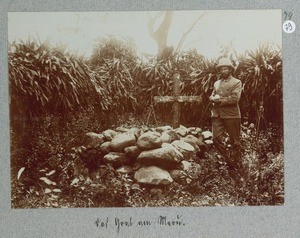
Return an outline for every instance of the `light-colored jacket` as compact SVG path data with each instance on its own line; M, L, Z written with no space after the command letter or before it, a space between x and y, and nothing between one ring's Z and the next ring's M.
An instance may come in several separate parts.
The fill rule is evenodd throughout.
M220 102L216 103L213 103L212 113L212 117L216 117L220 116L220 118L241 118L241 115L239 105L238 105L240 98L242 90L242 84L240 80L235 78L231 76L229 79L223 80L219 80L214 83L214 88L211 96L213 96L217 94L221 97Z

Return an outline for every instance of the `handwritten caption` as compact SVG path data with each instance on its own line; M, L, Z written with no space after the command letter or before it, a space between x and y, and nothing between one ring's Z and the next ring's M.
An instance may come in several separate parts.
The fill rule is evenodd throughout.
M118 233L123 229L127 229L131 227L182 227L186 225L186 224L183 219L182 215L177 215L176 217L170 218L169 217L160 215L156 218L147 220L136 220L135 221L133 217L122 218L116 217L113 219L109 217L103 218L105 219L97 218L94 223L94 224L97 228L102 229L114 229Z

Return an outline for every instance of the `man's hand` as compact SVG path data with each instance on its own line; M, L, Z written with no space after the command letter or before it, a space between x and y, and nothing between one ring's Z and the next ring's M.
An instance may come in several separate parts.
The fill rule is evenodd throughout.
M221 98L220 95L216 94L217 95L211 96L210 95L209 100L214 103L219 103Z

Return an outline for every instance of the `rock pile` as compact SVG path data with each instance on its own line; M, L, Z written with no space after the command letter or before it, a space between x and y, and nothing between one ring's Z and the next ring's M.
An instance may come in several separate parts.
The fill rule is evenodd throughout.
M146 127L129 129L123 127L119 127L114 130L106 130L99 134L92 132L86 133L81 146L77 150L80 158L89 169L95 169L102 165L109 164L120 173L125 173L132 174L137 183L153 185L167 185L174 181L179 182L184 178L184 176L192 167L200 169L199 165L192 162L197 157L201 157L207 149L208 144L211 144L211 132L207 131L202 132L200 128L195 127L187 128L183 126L174 129L170 126L160 126L162 127L150 128Z

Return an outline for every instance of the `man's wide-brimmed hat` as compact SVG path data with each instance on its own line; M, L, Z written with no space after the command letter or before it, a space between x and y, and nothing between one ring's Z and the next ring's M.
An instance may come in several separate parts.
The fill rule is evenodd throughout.
M221 67L230 67L233 71L234 69L234 67L231 60L228 58L221 58L219 61L218 66L217 64L217 69L219 69Z

